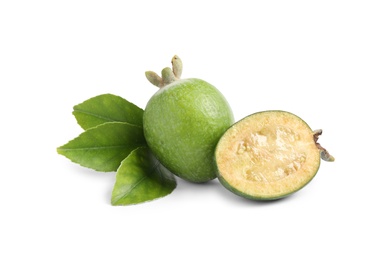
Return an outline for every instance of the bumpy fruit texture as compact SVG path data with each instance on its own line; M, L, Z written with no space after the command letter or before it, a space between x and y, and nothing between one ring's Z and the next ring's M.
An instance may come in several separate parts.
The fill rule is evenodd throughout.
M218 177L220 181L227 189L240 196L256 200L270 200L285 197L299 190L311 181L319 169L321 156L330 161L334 159L316 142L321 131L314 131L300 118L293 114L283 111L266 111L253 114L239 121L226 131L218 143L215 153L215 160L218 170Z
M230 106L220 91L210 84L202 80L193 78L191 79L178 79L167 85L162 87L149 101L145 109L143 121L144 125L144 132L148 145L154 154L162 164L172 172L178 176L189 181L196 182L205 182L210 180L216 178L216 172L215 165L213 160L215 148L218 141L223 134L234 122L233 115Z

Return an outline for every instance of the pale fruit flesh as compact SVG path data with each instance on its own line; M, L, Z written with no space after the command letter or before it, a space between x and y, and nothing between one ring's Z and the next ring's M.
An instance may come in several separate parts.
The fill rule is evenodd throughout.
M235 124L227 130L218 143L215 154L215 158L218 169L218 176L222 184L230 190L239 195L252 199L267 200L281 198L295 192L305 186L317 173L320 163L320 152L313 138L313 132L304 121L295 115L284 111L265 111L248 116Z

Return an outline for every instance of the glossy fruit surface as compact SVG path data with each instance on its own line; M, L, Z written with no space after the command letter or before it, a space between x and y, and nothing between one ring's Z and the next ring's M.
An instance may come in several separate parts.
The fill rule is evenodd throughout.
M189 181L196 182L204 182L216 178L216 171L213 159L216 145L223 133L232 125L234 121L232 112L228 103L219 90L205 81L200 79L191 78L189 79L176 79L164 86L151 97L146 106L143 119L145 139L152 152L165 167L178 176Z
M215 160L218 170L218 177L221 183L229 190L240 196L256 200L272 200L287 196L301 189L313 179L319 169L322 153L330 162L334 159L316 142L321 132L312 130L302 119L291 113L283 111L266 111L253 114L239 121L226 131L218 143L215 153Z

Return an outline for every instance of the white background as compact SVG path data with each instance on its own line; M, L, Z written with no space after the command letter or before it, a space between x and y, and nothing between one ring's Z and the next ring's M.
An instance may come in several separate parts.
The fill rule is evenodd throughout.
M1 120L0 221L0 259L225 259L384 259L389 259L389 197L389 139L388 135L390 70L390 5L388 1L192 1L15 1L0 2L0 52ZM315 179L301 191L285 199L273 202L256 202L243 199L226 190L215 180L205 184L192 184L178 179L178 188L167 197L134 206L116 207L110 205L110 197L116 173L99 173L82 167L57 154L56 149L82 132L72 115L72 106L102 93L118 94L142 108L157 89L145 80L144 70L160 71L176 53L184 62L183 78L194 77L201 78L216 86L229 101L237 120L255 112L272 109L288 110L303 118L313 129L322 128L324 133L319 142L337 158L334 163L323 163Z

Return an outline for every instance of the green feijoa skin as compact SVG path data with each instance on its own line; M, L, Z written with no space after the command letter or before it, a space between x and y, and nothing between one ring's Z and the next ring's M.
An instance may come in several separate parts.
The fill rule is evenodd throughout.
M309 183L315 176L320 166L320 159L333 162L334 158L316 141L323 131L319 130L314 131L299 117L291 113L283 111L265 111L253 114L237 122L223 134L217 145L215 152L215 160L218 170L218 179L227 189L240 196L255 200L272 200L285 197L299 190Z
M181 71L181 61L176 55L172 60L173 69L167 68L163 70L161 78L153 72L146 72L148 80L161 88L149 99L144 112L143 121L145 138L149 147L161 163L172 172L183 179L193 182L205 182L216 178L216 172L213 159L215 147L222 134L234 123L232 111L226 99L218 89L204 80L194 78L180 79Z

